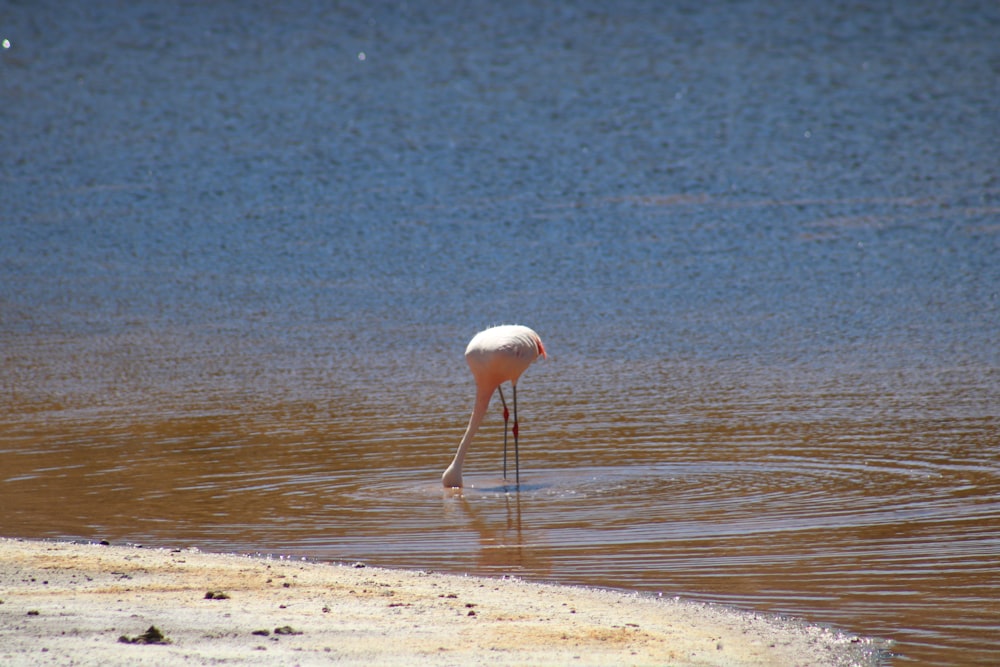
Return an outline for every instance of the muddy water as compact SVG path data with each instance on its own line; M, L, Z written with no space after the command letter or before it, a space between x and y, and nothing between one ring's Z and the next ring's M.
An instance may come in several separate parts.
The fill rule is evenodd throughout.
M436 382L410 367L384 370L405 383L359 383L360 400L337 398L317 387L313 402L268 401L246 396L246 405L175 404L157 414L137 415L128 410L19 405L20 416L3 424L3 534L190 545L212 550L260 551L415 568L494 574L677 594L799 615L894 638L909 660L939 664L989 664L996 656L998 515L1000 511L1000 475L996 463L997 421L987 407L997 399L996 376L943 371L929 387L904 374L775 378L773 373L684 363L610 363L556 353L554 361L530 370L520 391L524 439L520 493L501 477L499 409L476 442L463 494L442 491L437 480L460 435L464 415L453 407L469 398L456 383ZM973 382L987 393L977 398L967 395Z
M617 3L548 8L506 3L436 11L429 6L286 3L283 8L97 3L77 12L42 2L3 10L0 203L0 534L185 545L627 588L789 613L897 640L896 664L992 665L1000 661L1000 260L1000 168L996 105L998 9L994 4L909 4L905 12L875 12L833 3L804 15L797 6ZM520 490L501 478L502 425L497 406L470 451L464 494L438 485L471 410L473 383L460 353L476 330L501 321L528 323L542 335L551 358L530 368L519 387L522 445Z

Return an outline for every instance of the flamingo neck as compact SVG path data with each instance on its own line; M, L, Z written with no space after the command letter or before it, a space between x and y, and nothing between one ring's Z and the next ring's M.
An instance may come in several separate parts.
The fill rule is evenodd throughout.
M489 403L493 392L493 388L487 389L478 386L474 408L470 418L468 426L456 452L454 459L444 473L442 479L443 487L462 487L462 470L467 450L481 423L488 409Z

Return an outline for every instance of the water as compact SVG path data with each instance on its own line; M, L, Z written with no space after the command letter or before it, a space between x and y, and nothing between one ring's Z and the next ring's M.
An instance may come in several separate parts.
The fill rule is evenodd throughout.
M908 3L904 9L873 10L835 2L808 11L793 3L578 3L571 6L307 3L169 6L104 2L73 8L45 2L0 7L0 88L0 401L0 535L100 539L229 551L255 551L661 592L795 615L897 640L895 664L992 665L1000 661L1000 358L999 12L994 3ZM525 322L541 334L551 358L528 369L520 384L521 491L501 478L502 425L496 405L472 447L462 495L438 485L472 409L472 380L460 353L476 330L498 322Z

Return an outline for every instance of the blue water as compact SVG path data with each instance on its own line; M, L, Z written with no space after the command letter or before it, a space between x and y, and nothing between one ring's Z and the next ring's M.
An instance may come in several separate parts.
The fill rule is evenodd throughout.
M1000 131L1000 10L993 2L911 3L895 8L779 3L439 3L217 3L176 6L102 1L74 7L44 2L0 6L0 194L0 485L0 534L193 544L218 550L275 551L418 568L517 574L548 580L660 591L793 614L897 640L898 664L995 664L1000 536ZM473 386L460 353L476 330L504 321L528 324L540 333L551 355L521 380L524 488L512 497L500 476L496 415L473 444L465 497L443 496L437 484L467 421Z

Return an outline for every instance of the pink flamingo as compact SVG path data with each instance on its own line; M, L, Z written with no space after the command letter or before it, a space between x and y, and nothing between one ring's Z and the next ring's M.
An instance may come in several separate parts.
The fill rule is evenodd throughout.
M503 382L510 381L513 389L514 420L513 431L515 450L516 481L519 485L518 432L516 384L519 377L539 356L546 357L546 351L538 334L528 327L517 325L503 325L484 330L473 336L464 355L476 382L476 398L470 421L453 460L442 476L442 482L445 487L462 487L462 468L466 452L486 413L494 390L499 392L504 408L505 431L504 440L504 477L506 480L506 447L509 413L500 387Z

